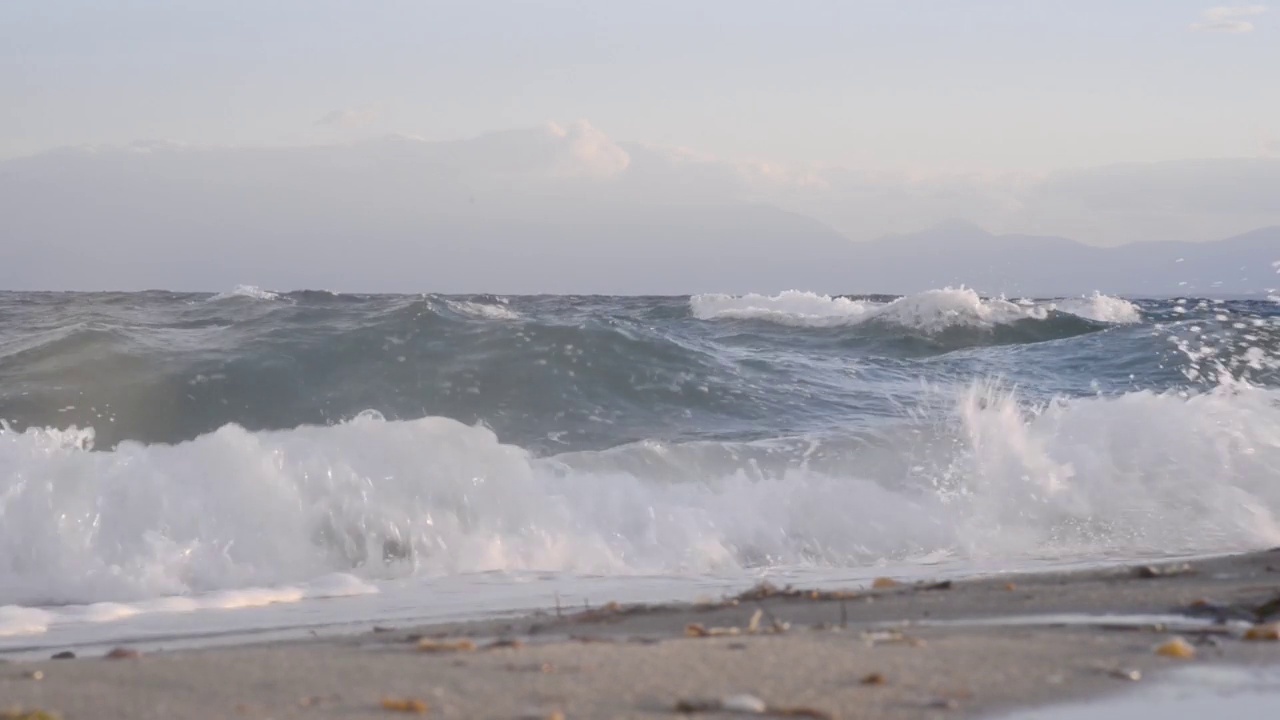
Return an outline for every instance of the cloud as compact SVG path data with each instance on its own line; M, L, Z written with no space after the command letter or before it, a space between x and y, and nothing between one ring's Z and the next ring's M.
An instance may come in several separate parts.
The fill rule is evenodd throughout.
M827 191L831 189L831 183L823 177L820 170L804 168L795 168L780 164L763 162L742 163L738 168L746 180L754 185L789 190Z
M315 196L359 201L333 200L331 209L368 220L358 213L376 206L378 220L421 213L437 218L470 216L477 206L492 220L529 211L548 199L577 203L580 208L722 206L738 204L768 205L815 220L855 241L922 229L953 218L962 218L997 233L1061 235L1099 246L1146 240L1201 240L1225 237L1267 225L1280 225L1280 140L1270 128L1257 138L1258 157L1107 166L1040 174L910 174L875 172L824 164L786 164L725 158L695 150L617 141L587 121L521 128L450 141L430 141L405 135L382 136L349 143L327 140L285 151L264 149L244 154L233 148L198 148L187 151L163 143L114 149L134 156L148 151L158 165L188 165L250 195L271 192L309 208ZM63 160L79 162L111 149L89 149ZM66 153L32 158L52 164ZM351 168L360 168L360 182L351 186ZM281 222L292 217L282 209Z
M551 122L542 125L488 133L467 139L441 142L409 141L403 136L394 141L393 155L404 157L406 150L426 166L448 167L450 172L472 183L497 182L508 188L554 180L573 186L577 181L609 179L624 173L633 161L628 151L588 122L579 121L566 126ZM383 138L381 144L393 142L391 138Z
M1248 33L1254 30L1253 23L1239 18L1261 15L1267 11L1267 7L1262 5L1250 5L1246 6L1220 6L1209 8L1202 13L1202 20L1189 26L1192 30L1204 32L1217 32L1237 34Z
M548 131L557 141L560 151L551 171L554 176L565 177L592 177L601 178L614 176L626 170L631 160L628 153L605 134L583 119L565 128L553 123L548 124Z
M347 130L362 128L371 125L381 117L381 111L374 109L365 109L361 110L349 109L335 109L326 114L315 122L315 126L332 127Z

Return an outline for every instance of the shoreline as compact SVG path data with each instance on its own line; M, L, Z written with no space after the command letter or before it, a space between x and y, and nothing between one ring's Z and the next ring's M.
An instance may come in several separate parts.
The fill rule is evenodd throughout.
M1205 663L1252 665L1280 662L1280 642L1245 640L1244 633L1259 623L1280 620L1280 551L1272 550L1196 560L905 584L883 583L872 589L801 591L761 585L733 599L699 604L607 605L539 613L518 618L391 628L356 635L141 653L123 647L114 660L96 656L0 664L0 718L8 708L45 711L65 720L210 720L214 718L389 718L428 707L427 717L510 718L682 717L676 706L708 709L725 698L745 709L758 700L775 710L812 711L811 717L943 718L981 717L1120 693L1176 667ZM1183 638L1195 658L1161 656L1155 649L1175 637Z

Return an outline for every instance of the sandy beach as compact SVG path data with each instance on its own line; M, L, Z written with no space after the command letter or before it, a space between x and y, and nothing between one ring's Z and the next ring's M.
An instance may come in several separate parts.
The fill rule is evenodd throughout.
M1005 712L1114 693L1158 679L1163 671L1193 663L1259 664L1280 661L1280 643L1246 637L1280 615L1280 552L1271 551L1202 560L1100 570L894 585L886 580L878 588L818 593L762 586L739 597L695 605L560 608L516 620L411 628L380 628L369 634L329 639L143 654L121 647L112 654L0 665L0 708L14 717L59 717L68 720L209 720L215 718L382 718L419 714L455 718L660 718L695 712L713 718L717 704L746 709L762 704L776 716L855 718L993 717ZM1195 657L1173 657L1156 650L1175 638L1183 639Z

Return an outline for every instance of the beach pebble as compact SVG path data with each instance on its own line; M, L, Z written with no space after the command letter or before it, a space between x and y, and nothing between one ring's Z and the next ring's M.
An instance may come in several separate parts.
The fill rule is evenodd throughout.
M887 684L887 679L882 673L874 672L863 677L860 682L864 685L868 685L879 686Z
M523 641L519 639L498 639L485 646L485 650L506 649L519 649L524 647Z
M468 639L450 640L439 640L428 638L422 638L417 645L417 649L421 652L435 653L454 652L470 652L476 649L474 642Z
M768 705L761 699L749 694L736 694L717 699L679 700L676 704L676 712L699 713L733 712L751 714L764 714L769 710Z
M76 657L75 653L71 651L64 651L53 654L50 659L58 660L75 659Z
M1178 659L1193 659L1196 655L1196 651L1193 646L1180 636L1176 636L1165 642L1159 645L1155 649L1155 653L1160 656Z
M426 714L428 711L428 706L424 701L413 698L384 698L381 702L381 707L388 712L394 712L416 714Z
M685 627L685 635L689 637L705 637L734 636L740 634L741 630L737 626L725 627L714 627L708 628L698 623L691 623Z
M1253 626L1246 631L1244 635L1244 640L1255 641L1280 641L1280 623L1267 623Z
M1195 572L1192 566L1186 563L1182 564L1169 566L1142 566L1135 569L1132 573L1137 577L1147 579L1192 574Z
M103 658L112 660L129 659L135 659L141 656L138 650L122 647L116 647L107 653Z
M765 702L759 698L748 694L737 694L724 697L720 702L720 706L723 711L730 712L738 712L762 714L766 712L768 708Z
M1124 668L1117 668L1109 671L1108 676L1115 678L1135 682L1141 680L1142 676L1141 670Z
M829 720L833 717L830 713L810 707L791 707L771 706L756 696L748 694L735 694L718 699L708 700L680 700L676 703L675 710L682 713L731 713L755 715L768 715L782 717L793 717L814 718L820 720Z
M45 676L43 672L39 670L25 672L23 676L27 679L38 681L43 680Z

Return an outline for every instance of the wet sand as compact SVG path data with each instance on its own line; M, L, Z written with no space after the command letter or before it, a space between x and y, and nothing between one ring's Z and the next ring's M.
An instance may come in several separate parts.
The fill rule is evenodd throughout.
M354 637L144 654L111 659L93 657L0 665L0 719L7 708L40 709L67 720L210 720L216 718L410 718L419 706L407 701L401 710L383 708L383 700L421 701L429 718L679 718L678 703L705 707L733 695L750 694L774 710L802 717L865 718L993 717L1021 709L1121 692L1173 668L1199 663L1259 664L1280 662L1280 642L1245 640L1246 629L1280 617L1280 551L1147 566L816 593L764 589L705 605L613 606L548 612L516 620L414 628L392 628ZM1154 649L1176 636L1186 639L1196 656L1187 660L1163 656ZM699 717L733 717L709 712Z

